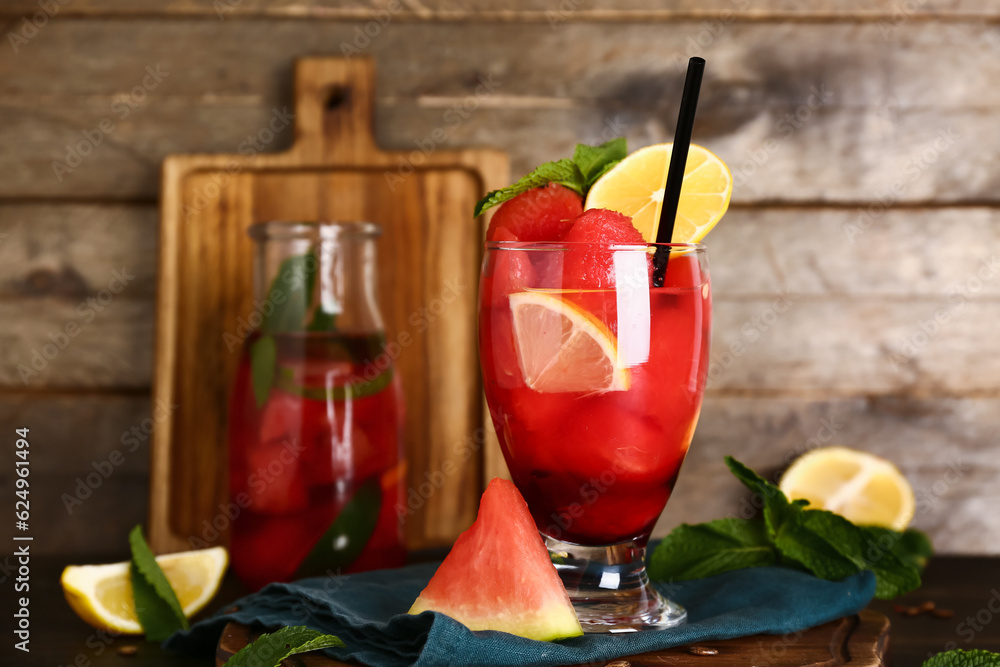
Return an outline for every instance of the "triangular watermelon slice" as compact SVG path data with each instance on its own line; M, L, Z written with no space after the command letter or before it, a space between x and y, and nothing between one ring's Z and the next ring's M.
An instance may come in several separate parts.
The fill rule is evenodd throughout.
M446 614L473 630L498 630L532 639L547 641L582 635L583 631L566 591L532 518L526 503L512 482L495 477L482 496L478 517L474 524L461 535L431 580L410 609L410 615L432 610Z

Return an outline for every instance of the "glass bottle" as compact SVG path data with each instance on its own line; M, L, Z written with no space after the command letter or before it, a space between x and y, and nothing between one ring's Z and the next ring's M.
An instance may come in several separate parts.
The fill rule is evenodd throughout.
M233 520L231 553L234 570L244 583L255 590L269 582L402 565L405 559L401 530L394 508L403 501L406 474L402 448L403 399L398 375L385 348L385 334L376 294L376 242L381 228L368 222L267 222L253 225L248 231L255 243L253 309L246 320L255 328L245 341L231 396L229 416L229 481L231 501L239 513Z

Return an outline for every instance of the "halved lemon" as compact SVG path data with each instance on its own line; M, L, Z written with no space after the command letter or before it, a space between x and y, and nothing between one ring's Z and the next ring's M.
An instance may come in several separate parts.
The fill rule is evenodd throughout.
M101 565L67 566L63 572L61 582L67 602L80 617L95 628L109 630L124 634L142 635L143 631L136 615L128 562ZM228 563L227 550L221 547L158 556L156 559L174 590L186 616L191 617L205 606L217 592Z
M825 447L810 452L797 459L781 478L779 487L790 499L807 499L813 508L824 509L840 514L855 524L880 526L897 530L904 530L914 516L915 498L912 487L894 464L887 460L869 453L842 447Z
M560 296L542 292L522 292L513 294L509 298L519 364L526 384L537 392L597 392L623 390L629 387L629 370L618 364L617 341L613 333L596 317Z
M647 242L655 241L662 206L663 192L672 151L672 143L665 143L642 148L629 155L599 179L591 188L586 199L585 209L605 208L630 216L635 227L640 231ZM732 192L732 176L726 164L710 151L700 146L692 144L689 151L672 239L676 243L692 243L700 241L714 226L727 210Z

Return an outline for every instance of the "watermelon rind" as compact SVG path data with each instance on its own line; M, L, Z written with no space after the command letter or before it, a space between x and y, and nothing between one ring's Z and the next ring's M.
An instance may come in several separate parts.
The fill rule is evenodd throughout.
M478 618L464 611L459 607L453 607L440 603L435 604L419 597L410 610L409 614L417 614L427 611L436 611L444 614L461 623L472 631L487 630L500 631L526 638L542 641L552 641L584 635L583 630L573 609L559 601L555 601L539 611L528 614L500 610L486 618Z

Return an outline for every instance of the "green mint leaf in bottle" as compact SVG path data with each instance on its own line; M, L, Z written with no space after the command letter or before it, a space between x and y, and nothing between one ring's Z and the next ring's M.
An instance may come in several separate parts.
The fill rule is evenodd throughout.
M258 408L264 405L268 398L274 381L275 371L277 360L277 351L275 338L267 333L254 340L250 347L251 379L254 396Z
M281 264L271 284L268 297L271 308L270 313L265 313L260 330L269 333L274 333L304 331L306 325L305 318L311 306L318 261L311 251L305 254L288 257Z
M295 578L324 575L347 567L356 560L373 535L378 519L382 503L382 488L378 478L371 478L359 487L352 499L346 504L334 522L319 540L297 569Z

